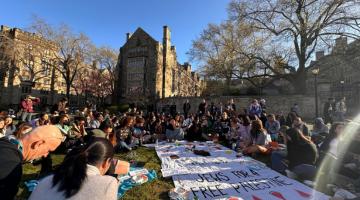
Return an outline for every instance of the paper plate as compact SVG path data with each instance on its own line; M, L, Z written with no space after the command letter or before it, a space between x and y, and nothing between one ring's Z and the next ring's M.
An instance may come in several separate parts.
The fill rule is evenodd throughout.
M231 150L226 150L225 153L228 154L232 154L234 152Z
M142 174L143 175L138 175L131 178L131 181L136 184L142 184L148 181L148 177L146 175Z
M169 191L169 195L170 199L177 199L175 200L184 199L188 199L189 193L190 192L185 189L181 187L177 187L175 188L174 188Z

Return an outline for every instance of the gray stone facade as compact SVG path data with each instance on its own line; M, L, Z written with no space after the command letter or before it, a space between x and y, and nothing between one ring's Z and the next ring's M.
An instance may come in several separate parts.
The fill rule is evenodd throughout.
M117 67L118 67L119 77L115 90L115 102L141 102L175 96L200 96L200 86L201 82L199 77L196 73L192 72L190 64L186 63L184 65L177 63L176 51L175 46L171 46L171 39L169 27L163 26L163 41L159 42L154 39L142 29L138 28L133 34L128 33L126 43L121 47Z
M346 100L348 107L349 114L357 114L360 110L360 79L359 81L360 73L360 41L356 40L348 44L346 38L339 38L335 40L335 45L330 54L324 56L324 51L320 51L316 53L316 60L312 61L311 65L308 69L307 80L307 90L309 95L314 94L315 88L315 79L311 69L319 69L318 80L318 96L320 101L324 102L331 97L337 99L341 97L346 97ZM321 114L323 108L321 103L320 112Z
M304 119L311 120L315 117L315 100L314 96L304 95L275 95L273 96L248 96L244 97L234 96L220 96L205 98L208 104L214 102L216 106L220 102L224 105L231 99L233 99L236 106L237 112L243 109L248 107L253 99L266 99L267 113L277 114L281 112L286 115L290 112L290 109L296 102L299 106L300 114ZM190 113L195 113L198 111L198 107L201 102L203 98L199 97L189 97L191 98L183 97L177 97L175 98L167 98L159 100L157 104L157 111L162 111L168 107L172 105L176 105L177 112L183 113L183 105L186 99L188 99L191 105Z

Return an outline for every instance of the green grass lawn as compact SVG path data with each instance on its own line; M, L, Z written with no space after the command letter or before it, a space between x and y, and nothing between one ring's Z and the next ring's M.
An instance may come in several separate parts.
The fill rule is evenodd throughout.
M140 165L144 164L144 167L150 170L153 169L157 171L158 178L152 182L148 183L135 187L128 191L122 199L128 200L139 199L168 199L168 192L173 186L172 178L168 179L163 178L160 171L161 167L160 165L160 161L154 149L144 148L146 147L142 147L137 149L130 153L126 153L116 154L115 157L119 159L128 161L135 160ZM35 166L31 164L25 164L23 167L23 178L17 195L18 199L27 199L30 194L27 190L24 184L24 181L36 179L40 171L40 166ZM55 166L61 163L65 155L52 154L53 166Z

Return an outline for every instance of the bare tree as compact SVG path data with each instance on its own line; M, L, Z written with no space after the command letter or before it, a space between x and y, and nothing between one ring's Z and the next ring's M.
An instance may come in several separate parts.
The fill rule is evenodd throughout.
M260 39L257 35L255 38L254 32L250 26L244 23L240 24L229 21L225 21L219 25L210 24L201 34L199 38L193 41L192 47L188 53L191 59L199 62L203 73L207 77L216 79L225 80L225 85L228 90L232 79L243 79L248 81L256 87L263 87L269 83L268 79L274 75L265 65L248 54L251 52L263 52L261 48L260 48L264 43L265 38Z
M327 44L330 39L334 40L334 37L345 36L358 39L360 30L358 22L360 15L358 11L360 2L356 0L296 0L292 1L276 0L233 0L229 6L230 19L239 23L245 23L250 25L256 31L258 36L268 35L268 43L263 47L266 48L271 45L278 46L270 51L275 56L288 59L283 66L289 70L287 76L283 76L293 84L297 92L304 93L306 89L306 67L314 52L319 45ZM273 74L279 74L267 57L260 52L248 52L244 51L244 54L264 64ZM289 54L290 51L290 57L284 54Z
M102 69L103 73L107 73L107 79L104 81L108 82L103 84L107 85L110 85L110 90L111 94L114 94L115 86L117 79L117 73L118 75L116 64L117 66L118 55L115 50L109 47L101 47L96 50L95 59L96 60L98 61L100 65L100 69Z
M48 39L52 41L56 45L58 52L54 57L52 61L55 65L56 70L60 73L64 80L66 84L66 95L69 99L71 87L76 76L80 69L86 66L90 61L91 57L90 53L91 41L86 35L82 33L78 34L74 33L68 26L64 25L55 28L51 26L42 20L37 18L35 18L30 28L43 37Z

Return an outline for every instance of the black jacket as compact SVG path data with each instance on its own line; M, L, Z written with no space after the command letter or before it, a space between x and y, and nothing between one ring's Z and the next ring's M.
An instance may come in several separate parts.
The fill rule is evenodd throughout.
M287 158L289 161L289 168L291 169L301 164L306 164L315 165L315 163L318 157L318 153L317 150L316 145L312 143L294 144L288 143L287 147L288 153Z
M22 175L22 159L23 161L22 153L18 150L17 145L13 144L6 138L1 138L0 141L0 195L1 199L6 200L12 200L15 196L18 190L18 184L20 183Z

